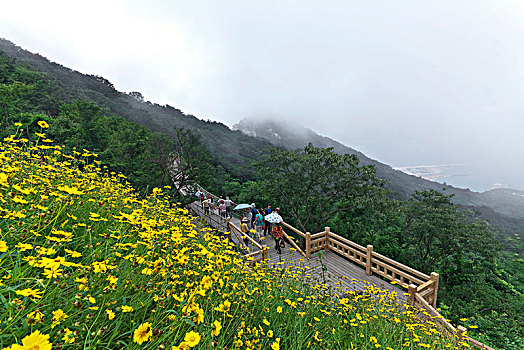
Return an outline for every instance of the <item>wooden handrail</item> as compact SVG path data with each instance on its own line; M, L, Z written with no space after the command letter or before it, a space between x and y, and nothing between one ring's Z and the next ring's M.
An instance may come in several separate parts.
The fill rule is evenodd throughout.
M377 258L396 267L400 268L414 275L420 279L427 280L431 279L429 278L431 277L427 275L410 267L409 267L398 262L385 256L375 252L373 252L373 259L374 261L376 257Z
M289 237L287 233L283 230L282 229L283 236L287 238L290 243L299 253L305 257L306 257L306 255L298 246L294 241L293 239Z
M434 283L434 281L432 280L428 280L428 281L422 284L417 287L417 293L421 291Z
M461 335L466 330L461 326L457 329L450 323L435 309L439 275L433 272L430 276L373 251L373 246L369 245L367 248L331 232L327 227L325 231L314 234L304 233L283 221L281 224L306 240L306 252L302 251L286 232L282 231L284 236L299 253L309 259L312 252L324 248L327 252L332 242L332 249L350 260L354 260L348 253L359 255L358 263L362 265L365 256L366 273L370 275L372 271L388 279L397 281L395 275L399 275L412 283L408 287L409 295L408 302L415 307L417 303L429 312L436 320L436 324L451 336L455 336L460 340L465 341L477 348L490 350L494 349L472 338ZM245 259L260 256L260 258L254 259L250 263L255 263L267 259L266 246L262 246L251 237L243 232L228 219L227 228L236 235L240 243L245 246L249 253L241 257ZM237 232L245 236L259 251L251 252ZM417 287L412 281L419 283ZM201 208L197 205L197 212ZM389 270L393 275L387 274ZM380 271L381 266L385 271Z
M332 232L329 234L330 240L336 239L349 245L355 248L359 249L364 253L366 253L366 247L364 247L356 243L338 235Z
M254 251L256 252L252 252L248 254L243 255L242 258L246 258L251 257L258 255L259 255L263 252L259 251Z
M235 230L233 225L228 221L228 228L230 232L233 232L238 239L240 244L249 252L250 252L250 250L248 246L245 243L240 234L240 237L239 235L236 230ZM241 231L237 231L240 232L241 234ZM234 229L231 229L232 228Z
M247 234L242 232L236 225L229 221L229 226L243 235L245 235L248 240L256 247L260 250L262 250L265 248L257 242L251 237Z
M312 240L318 237L325 237L325 231L324 231L311 235L311 238Z
M425 300L425 298L418 293L415 293L414 296L416 301L420 303L423 308L427 310L429 314L433 316L441 327L451 336L457 336L459 339L462 338L462 340L479 349L496 350L472 338L466 336L462 336L464 329L463 327L459 326L457 330L452 324L445 320L443 316L432 306Z
M284 222L281 222L282 225L289 229L298 234L304 238L306 237L306 235L297 229L283 221Z
M445 320L443 316L428 303L419 293L415 293L414 296L415 300L420 303L423 307L425 309L444 327L446 331L453 335L455 334L457 330L456 329L452 324Z

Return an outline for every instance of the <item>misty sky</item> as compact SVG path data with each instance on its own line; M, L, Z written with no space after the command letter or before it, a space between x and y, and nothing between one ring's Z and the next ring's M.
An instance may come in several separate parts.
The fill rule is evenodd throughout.
M403 167L421 165L466 164L453 172L468 176L440 179L449 183L478 190L487 190L497 183L524 189L524 3L520 1L442 1L349 1L123 1L95 0L80 4L70 1L17 1L3 2L0 14L0 35L27 49L81 72L105 76L121 91L141 91L148 100L177 107L200 118L220 121L231 126L243 117L276 117L284 122L291 119L393 166Z

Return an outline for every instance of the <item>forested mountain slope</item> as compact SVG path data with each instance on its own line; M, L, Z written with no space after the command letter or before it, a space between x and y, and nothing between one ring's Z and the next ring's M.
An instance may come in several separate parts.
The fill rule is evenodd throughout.
M201 120L191 115L185 114L180 110L168 105L164 106L145 101L139 92L124 93L117 91L111 82L104 78L99 76L84 74L50 61L41 55L32 53L19 47L7 40L0 38L0 52L14 59L17 64L22 64L35 71L43 73L46 84L47 103L40 103L40 112L56 115L59 111L59 104L55 101L66 102L71 102L77 99L92 101L106 109L109 114L117 115L144 126L154 132L159 132L174 137L177 129L187 129L200 136L202 141L208 148L216 164L220 164L234 177L243 180L253 177L253 173L245 165L250 163L260 149L272 146L266 140L250 137L239 131L234 131L222 123Z
M524 239L524 193L515 190L505 189L493 190L481 193L442 184L404 173L394 169L390 166L372 159L358 151L342 144L328 137L322 136L295 123L260 119L244 119L233 127L249 135L264 138L276 146L290 150L303 147L309 143L317 147L333 147L335 152L342 154L356 154L362 165L374 165L378 177L387 181L386 186L391 190L392 196L398 199L405 199L415 190L420 191L431 189L439 191L443 190L447 194L454 194L454 203L479 211L485 219L504 228L512 235L516 233Z

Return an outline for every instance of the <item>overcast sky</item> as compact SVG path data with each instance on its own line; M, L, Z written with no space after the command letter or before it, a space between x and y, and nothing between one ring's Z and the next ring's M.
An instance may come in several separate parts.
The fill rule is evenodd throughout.
M467 176L440 179L449 183L478 190L487 190L497 183L524 189L524 2L516 0L362 1L248 1L128 1L92 0L81 5L76 1L3 1L0 13L0 35L27 49L81 72L105 76L121 91L140 91L151 102L173 105L202 119L217 120L231 126L243 117L264 116L298 120L305 126L357 149L374 158L396 167L449 164L466 164L453 172Z

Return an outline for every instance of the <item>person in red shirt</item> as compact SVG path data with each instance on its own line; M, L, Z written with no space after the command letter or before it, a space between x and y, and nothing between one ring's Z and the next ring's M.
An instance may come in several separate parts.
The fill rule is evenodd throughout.
M281 254L281 246L283 233L282 232L282 226L279 224L281 223L276 223L272 231L274 240L275 240L275 248L278 252L278 254Z

